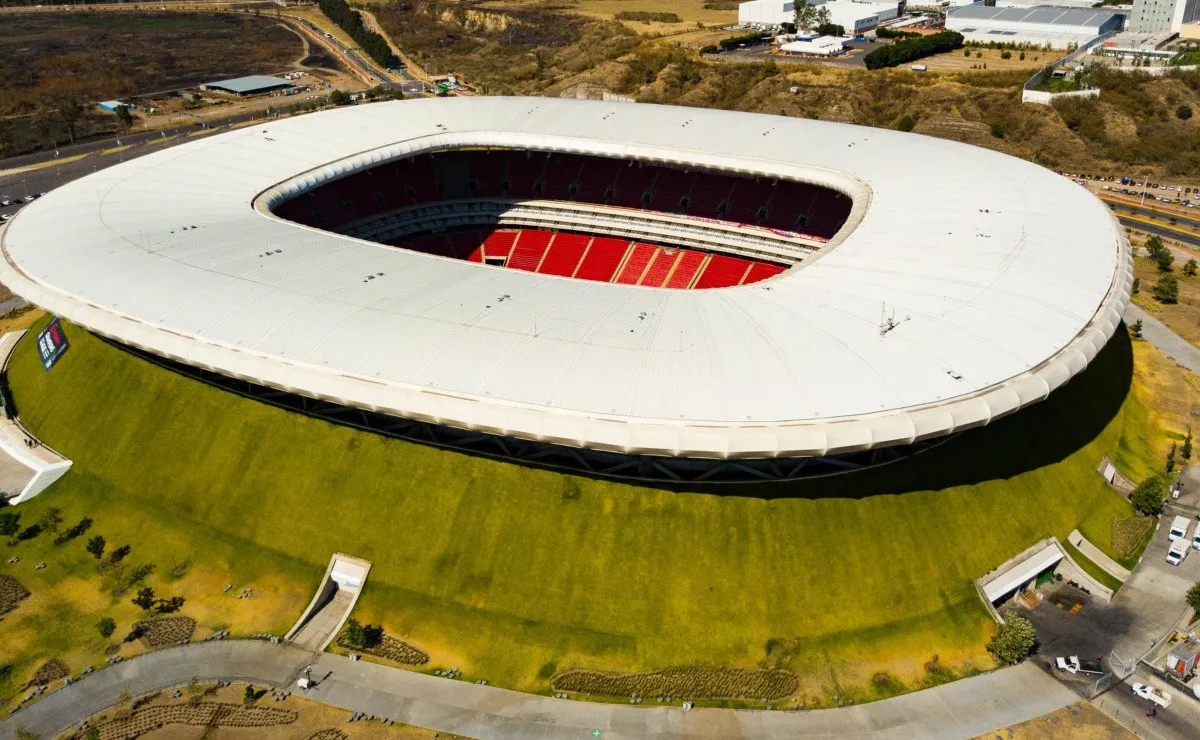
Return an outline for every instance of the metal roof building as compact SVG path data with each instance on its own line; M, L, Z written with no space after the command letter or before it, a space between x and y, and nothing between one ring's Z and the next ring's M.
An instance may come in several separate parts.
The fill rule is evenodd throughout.
M1112 212L1086 190L1046 169L996 152L923 136L812 120L691 108L562 99L472 97L402 101L351 107L248 127L147 155L66 184L24 208L0 236L0 281L33 303L119 342L211 371L339 404L490 434L614 452L716 459L816 456L905 444L979 426L1041 400L1087 366L1120 324L1132 278L1130 247ZM581 153L710 168L732 174L797 180L837 190L853 199L850 218L833 239L786 272L753 285L707 290L672 290L593 282L482 265L395 248L281 220L270 208L321 183L397 158L467 146Z
M277 77L261 75L253 75L249 76L206 83L200 89L233 93L239 95L254 95L292 87L292 83Z
M1083 9L1045 5L1030 7L992 7L974 4L949 9L946 19L946 28L961 33L968 41L1043 44L1048 43L1055 48L1064 48L1070 45L1080 45L1102 34L1122 30L1127 14L1119 11L1095 9Z

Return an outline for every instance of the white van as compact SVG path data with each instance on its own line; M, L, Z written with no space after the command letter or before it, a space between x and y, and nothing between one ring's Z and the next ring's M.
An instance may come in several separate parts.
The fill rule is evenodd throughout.
M1198 526L1192 541L1192 545L1194 549L1200 550L1200 526Z
M1186 557L1191 548L1190 543L1186 540L1181 539L1173 542L1170 547L1166 556L1166 563L1176 566L1180 565Z
M1183 516L1175 516L1170 527L1168 536L1171 541L1182 539L1188 539L1188 533L1190 525L1190 519Z

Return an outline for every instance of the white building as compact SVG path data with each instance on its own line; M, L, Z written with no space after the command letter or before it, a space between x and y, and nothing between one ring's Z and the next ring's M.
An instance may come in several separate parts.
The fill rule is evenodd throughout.
M1026 43L1040 46L1048 44L1054 48L1067 48L1084 44L1104 33L1122 30L1126 15L1120 12L1098 9L1077 9L1048 6L1027 8L1007 7L992 7L976 4L948 10L945 29L960 32L966 40L985 43L993 41L1015 44Z
M844 42L851 40L847 37L815 36L817 37L803 37L781 46L780 51L791 54L799 54L817 56L833 56L842 52L844 48Z
M848 34L857 35L876 28L880 23L897 18L900 12L899 2L872 2L865 0L831 0L822 6L830 12L830 23L842 26Z
M1180 32L1183 25L1200 21L1200 0L1134 0L1132 13L1130 17L1130 30L1136 33L1149 33L1159 31Z
M739 25L763 28L771 28L794 21L795 9L793 0L750 0L739 5L738 12L738 21Z
M847 33L858 34L873 29L881 23L898 17L900 13L900 3L865 0L809 0L810 5L824 7L829 13L831 23L843 26ZM774 28L786 23L795 22L795 4L793 0L750 0L739 5L739 25L761 28Z

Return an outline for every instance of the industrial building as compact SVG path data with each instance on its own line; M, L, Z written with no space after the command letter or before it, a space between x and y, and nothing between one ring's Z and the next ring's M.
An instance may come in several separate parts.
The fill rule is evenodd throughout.
M207 83L200 86L202 90L231 93L240 96L246 96L262 94L292 87L292 82L276 77L261 75L253 75L237 78Z
M865 0L813 0L808 4L822 7L828 11L831 23L842 26L848 34L857 35L876 28L879 24L898 17L902 8L898 1L888 2ZM739 24L759 28L776 28L785 23L793 23L795 15L795 3L791 0L750 0L739 5Z
M960 32L967 41L1043 45L1063 49L1082 45L1103 34L1122 30L1126 16L1124 12L1099 9L1077 9L1046 6L1027 8L1010 7L1002 8L975 4L952 9L947 13L945 29Z
M739 25L761 28L774 28L786 23L794 22L795 8L793 0L751 0L738 5L738 19Z
M1151 33L1161 31L1180 32L1184 24L1200 22L1200 0L1134 0L1129 25L1130 30L1136 33Z
M841 53L844 49L844 43L849 39L842 37L803 35L798 37L794 40L781 46L780 51L789 54L796 54L814 56L833 56Z

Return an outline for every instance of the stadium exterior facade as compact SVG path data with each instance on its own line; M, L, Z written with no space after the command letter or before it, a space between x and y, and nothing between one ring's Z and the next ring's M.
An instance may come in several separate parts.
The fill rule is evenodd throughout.
M68 184L25 208L3 233L0 281L36 305L128 347L207 373L389 418L603 454L718 461L822 458L918 444L983 425L1041 400L1085 368L1119 326L1133 278L1129 244L1110 210L1083 189L1043 168L988 150L911 134L775 116L609 102L486 97L405 101L359 106L248 127L141 157ZM273 211L309 190L382 163L430 152L481 148L595 155L774 180L793 180L840 192L853 201L848 219L828 241L670 214L537 201L502 206L603 228L614 219L719 243L784 260L792 269L756 284L709 290L671 290L575 280L431 256L283 220Z

